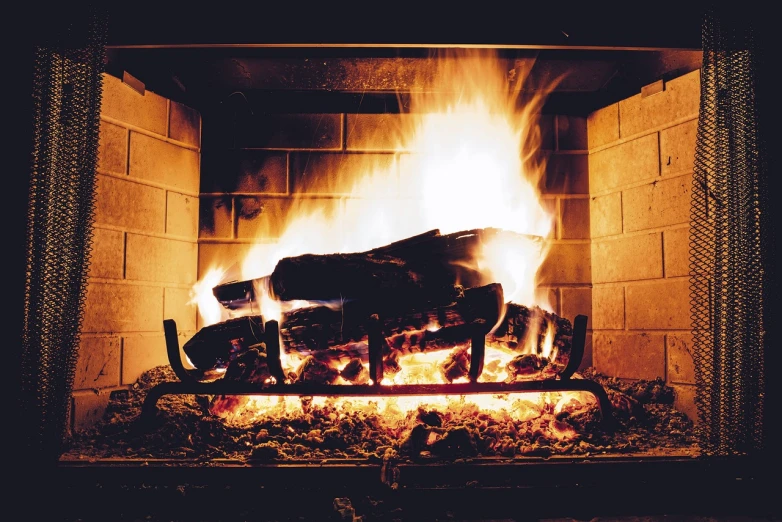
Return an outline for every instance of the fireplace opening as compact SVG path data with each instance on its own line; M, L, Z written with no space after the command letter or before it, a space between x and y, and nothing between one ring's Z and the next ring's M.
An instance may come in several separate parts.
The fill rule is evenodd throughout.
M386 45L353 45L298 43L108 43L101 72L94 210L85 297L58 469L63 474L87 471L122 482L149 482L146 469L262 471L264 488L300 487L314 468L344 483L372 481L372 491L481 490L617 484L616 472L629 469L630 482L667 495L672 487L648 486L649 477L683 487L688 479L717 482L743 475L736 469L765 432L752 413L739 411L753 392L765 399L762 359L744 351L754 370L737 363L722 389L711 371L734 363L737 357L709 356L702 347L732 334L713 322L734 313L731 294L701 272L722 254L704 238L703 222L719 228L722 201L702 175L730 161L705 145L707 120L724 129L726 91L709 87L722 64L698 45ZM340 496L332 508L343 517L371 508ZM758 251L745 239L727 253ZM739 382L747 375L759 375L758 382ZM730 446L737 433L748 441Z

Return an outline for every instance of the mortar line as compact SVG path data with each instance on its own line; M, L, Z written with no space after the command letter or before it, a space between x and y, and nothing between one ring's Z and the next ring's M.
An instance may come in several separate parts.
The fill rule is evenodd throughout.
M170 138L164 135L123 121L112 117L101 114L100 118L101 120L124 128L129 131L135 132L182 148L197 152L201 152L201 148L187 143Z

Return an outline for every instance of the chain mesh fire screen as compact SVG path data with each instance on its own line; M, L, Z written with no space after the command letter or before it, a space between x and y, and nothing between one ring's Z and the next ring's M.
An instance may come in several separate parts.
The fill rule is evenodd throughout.
M79 344L80 324L83 313L90 253L99 132L99 120L107 18L98 11L73 12L79 9L70 9L69 14L61 19L63 30L36 50L33 84L33 135L28 212L24 319L22 335L21 408L32 454L44 460L58 457L65 428Z
M702 449L706 455L748 455L763 449L763 428L765 376L764 360L766 319L763 312L768 306L769 264L765 262L769 250L768 193L762 136L760 132L756 85L760 65L756 38L750 26L719 12L708 12L702 27L703 57L700 103L692 194L690 243L691 307L697 392L696 401L700 418L699 433Z

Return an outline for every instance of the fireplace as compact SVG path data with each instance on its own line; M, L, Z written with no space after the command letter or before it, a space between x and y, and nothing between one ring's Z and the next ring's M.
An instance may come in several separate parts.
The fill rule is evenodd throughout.
M652 44L628 45L626 35L592 45L501 44L448 48L441 42L386 45L381 34L368 45L315 44L308 37L245 45L219 31L203 46L170 30L146 37L129 23L109 35L102 89L91 261L64 448L56 466L58 476L73 482L67 494L84 502L100 481L107 495L95 505L152 500L184 510L188 499L171 501L172 491L209 491L225 502L242 502L250 481L278 494L308 495L333 505L335 514L368 514L378 501L408 512L426 495L456 507L460 517L519 515L511 499L524 490L541 503L526 510L541 516L570 516L653 511L647 496L666 497L663 510L706 510L697 495L680 492L690 480L723 492L730 485L760 497L766 490L746 454L715 459L695 443L699 420L691 302L694 293L691 218L699 118L703 114L702 55L697 31ZM216 425L245 412L252 385L210 389L164 387L156 422L126 423L143 394L217 366L229 376L234 358L209 366L184 355L190 341L231 319L252 316L278 319L255 326L283 331L281 345L262 339L273 383L302 387L292 397L302 416L333 415L368 423L349 406L318 403L339 388L312 387L301 381L305 357L286 360L286 328L294 310L273 310L258 284L283 257L362 253L436 232L437 238L496 229L536 237L538 249L524 285L484 260L478 283L462 284L471 271L457 271L465 294L500 282L506 295L494 329L463 334L459 346L447 346L434 366L469 399L490 373L486 354L482 370L465 363L453 382L441 361L469 345L471 355L492 348L493 334L515 305L545 315L570 323L567 349L577 348L575 376L599 385L574 401L594 406L611 397L609 416L639 417L638 395L648 397L647 411L665 410L665 422L654 429L678 432L649 443L628 443L630 436L595 445L583 436L602 430L587 422L571 443L531 445L519 433L485 453L464 453L475 441L461 442L466 430L439 430L454 407L424 408L396 441L371 429L380 442L363 443L366 451L343 451L346 439L330 426L286 420L292 439L281 445L265 424L226 450L223 429L192 434L186 424L196 416ZM581 386L563 390L511 389L553 411L545 437L569 440L571 426L556 405ZM360 323L368 339L358 360L370 378L358 384L373 399L388 394L376 380L383 377L383 348L372 342L372 320ZM524 184L495 173L506 134L492 135L495 114L519 123L510 171L523 171ZM250 312L216 298L215 286L254 283ZM604 495L613 488L628 496L609 507L588 502L590 487ZM523 213L500 222L484 216L501 212L507 192ZM554 509L556 490L565 490L581 505ZM333 294L294 297L333 307ZM345 384L345 360L333 367L341 374L318 384ZM459 102L491 101L477 117L474 104L460 113ZM147 447L164 416L164 428L160 448ZM282 373L274 372L272 351L282 352ZM490 157L468 148L478 142L494 151ZM436 518L448 510L439 504L423 511ZM404 445L418 447L415 456L393 453ZM341 303L340 321L350 320L349 304ZM137 426L119 437L112 427ZM725 500L717 510L742 509ZM151 496L142 485L152 483L160 492ZM176 437L200 439L198 444L179 443ZM97 428L109 437L84 436ZM529 189L534 199L513 199ZM376 511L393 518L392 507ZM555 355L540 357L553 367ZM615 474L627 473L624 487ZM468 409L464 417L486 412Z

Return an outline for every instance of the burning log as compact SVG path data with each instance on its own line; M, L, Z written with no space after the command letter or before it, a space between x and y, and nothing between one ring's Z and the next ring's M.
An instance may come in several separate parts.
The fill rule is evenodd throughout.
M250 347L251 348L237 356L230 362L223 377L223 381L238 382L247 382L257 384L264 385L269 383L269 379L272 375L269 368L265 351L265 346L261 345Z
M402 309L417 301L425 301L435 304L448 303L453 297L454 285L470 288L491 283L472 265L477 252L486 242L498 238L539 242L542 238L498 229L486 228L441 235L437 229L361 253L318 255L309 254L280 260L271 275L253 280L228 282L214 287L213 294L226 309L234 310L247 307L257 300L259 287L269 290L270 294L279 300L340 301L360 299L367 303L374 299L375 311L379 313L395 308Z
M263 343L265 339L264 332L264 323L261 316L246 316L225 321L199 330L182 348L192 365L201 370L207 370L215 368L226 368L234 357L245 351L251 346Z
M359 385L368 383L370 377L369 372L364 366L361 359L355 358L350 360L340 373L340 376L344 379L354 384L358 384Z
M542 371L546 374L558 374L566 367L570 357L573 333L572 323L568 319L546 311L536 306L531 308L514 303L507 303L503 320L497 328L487 336L487 346L500 346L520 350L531 347L535 355L540 355L544 352L547 336L551 335L551 359L545 369L538 362L530 366L539 367L534 371ZM532 360L518 360L513 369L508 368L510 374L522 376L530 373L526 368Z
M425 263L415 263L394 256L368 253L316 255L311 254L281 259L270 276L270 284L273 296L280 300L337 301L354 300L381 305L383 309L402 309L418 303L429 302L437 304L448 304L459 294L455 276L433 264Z
M384 315L381 320L382 327L389 349L403 353L421 352L455 347L469 341L471 333L470 323L477 319L484 319L488 330L499 321L504 299L501 284L493 284L466 290L454 301L446 306L409 310L398 315ZM368 334L367 327L372 310L359 301L345 303L341 310L325 306L305 308L285 313L280 330L285 351L322 357L361 357L366 359Z
M458 347L448 354L445 360L440 366L441 373L446 381L450 383L461 377L466 377L469 371L470 361L470 355L468 345Z

